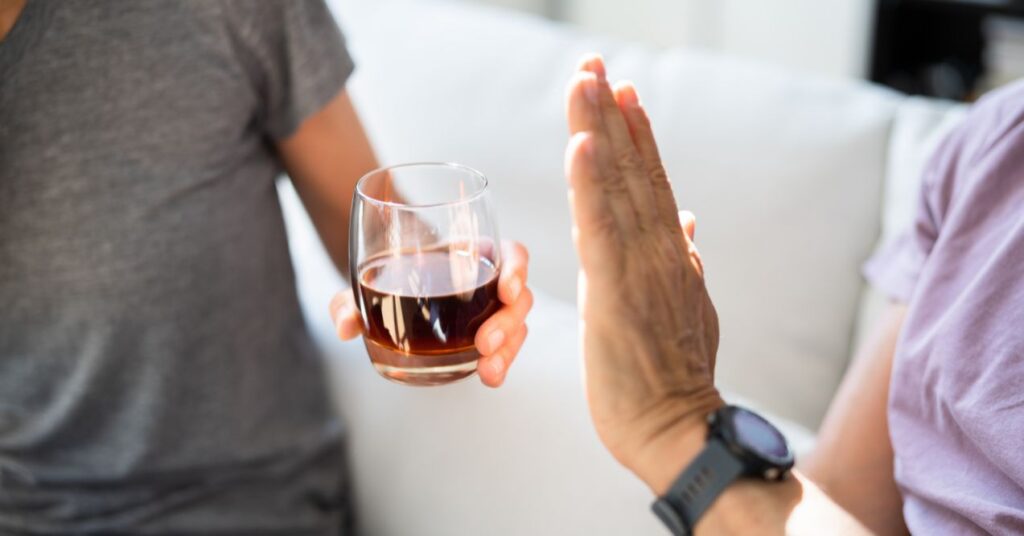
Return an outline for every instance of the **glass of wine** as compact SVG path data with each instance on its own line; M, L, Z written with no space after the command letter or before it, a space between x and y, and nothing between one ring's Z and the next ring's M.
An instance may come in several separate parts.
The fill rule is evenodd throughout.
M497 283L501 265L499 237L485 176L469 167L450 163L412 163L378 169L362 177L356 187L350 226L350 266L355 298L362 318L365 342L371 362L379 373L387 379L407 385L441 385L473 375L480 357L473 340L481 324L500 308Z

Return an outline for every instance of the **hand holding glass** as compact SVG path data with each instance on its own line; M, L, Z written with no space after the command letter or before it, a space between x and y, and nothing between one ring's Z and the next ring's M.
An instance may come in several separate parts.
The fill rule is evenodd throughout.
M363 322L365 343L374 368L387 379L409 385L435 385L448 383L474 374L480 357L473 340L481 324L502 307L498 297L498 275L501 268L500 242L496 224L490 205L486 178L475 170L454 163L407 164L380 169L363 176L356 188L350 230L350 260L355 298Z

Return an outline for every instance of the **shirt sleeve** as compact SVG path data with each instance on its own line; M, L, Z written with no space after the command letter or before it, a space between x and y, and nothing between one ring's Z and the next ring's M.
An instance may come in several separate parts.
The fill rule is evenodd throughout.
M909 303L920 274L930 255L941 232L943 215L961 158L966 127L960 126L953 131L936 149L924 169L912 226L881 246L863 266L863 273L868 282L891 299L903 303Z
M239 0L229 5L242 62L252 79L259 101L256 119L267 136L274 140L284 139L294 133L303 121L321 109L335 96L342 91L348 78L354 70L354 63L347 49L344 38L330 10L323 0Z

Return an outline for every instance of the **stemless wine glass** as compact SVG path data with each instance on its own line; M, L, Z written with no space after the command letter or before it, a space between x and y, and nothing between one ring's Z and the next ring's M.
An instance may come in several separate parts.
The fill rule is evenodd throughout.
M350 226L350 254L351 280L364 327L364 339L371 361L378 372L389 380L408 385L440 385L474 374L479 356L473 340L481 324L500 308L497 283L501 263L499 238L484 175L468 167L451 163L412 163L378 169L362 177L356 187Z

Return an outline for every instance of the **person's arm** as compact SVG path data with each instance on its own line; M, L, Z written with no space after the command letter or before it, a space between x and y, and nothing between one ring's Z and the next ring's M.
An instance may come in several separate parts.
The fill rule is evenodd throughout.
M693 242L694 222L691 214L680 217L647 117L631 84L610 88L599 56L584 60L569 89L567 108L571 137L565 159L574 227L573 236L580 259L580 324L588 406L599 438L616 458L660 496L705 445L707 415L724 404L714 385L714 367L718 344L718 320L704 283L702 262ZM730 485L696 524L696 534L867 534L863 525L798 473L781 484L746 480Z
M14 25L25 6L27 0L0 0L0 41L1 43Z
M356 184L360 177L378 166L373 150L347 92L341 92L322 109L305 120L293 134L277 143L277 149L289 175L331 259L341 274L348 276L348 243L349 215Z
M816 483L837 503L857 518L869 529L879 534L908 534L902 515L902 500L894 479L893 468L894 455L888 430L887 407L891 371L896 343L906 312L906 305L893 302L889 304L874 330L847 372L820 429L814 453L801 465L806 475Z

